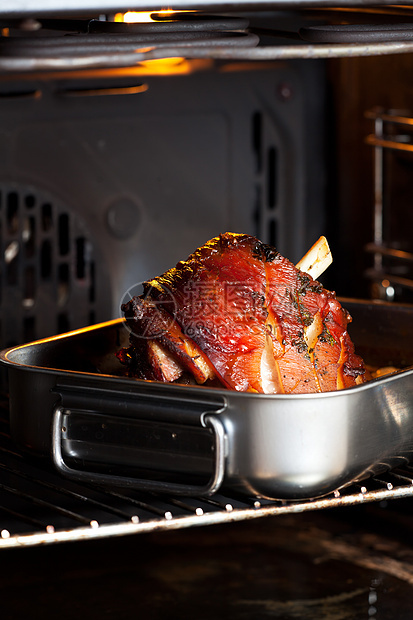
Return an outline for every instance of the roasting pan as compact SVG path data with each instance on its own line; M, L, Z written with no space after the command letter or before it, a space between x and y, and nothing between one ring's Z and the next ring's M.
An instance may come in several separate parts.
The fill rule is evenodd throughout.
M14 440L27 454L51 462L64 476L96 484L186 495L212 494L221 488L269 499L305 499L319 497L409 460L413 454L413 306L341 299L353 318L350 331L358 353L372 366L394 365L402 370L354 388L321 394L297 395L264 395L234 392L222 389L144 381L129 378L113 353L127 343L129 334L122 318L2 351L0 360L8 369L11 431Z

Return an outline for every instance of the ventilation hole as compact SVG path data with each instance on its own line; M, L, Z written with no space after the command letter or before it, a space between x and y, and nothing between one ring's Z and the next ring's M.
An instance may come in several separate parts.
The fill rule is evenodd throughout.
M90 278L89 297L89 301L94 304L96 297L96 284L95 263L91 261L90 266Z
M58 306L61 307L65 306L68 300L69 296L69 266L66 264L60 264L58 270Z
M96 315L94 311L92 309L89 314L89 325L93 325L96 324Z
M32 258L35 253L35 249L36 244L35 239L35 217L27 217L24 221L22 235L22 239L24 244L25 254L26 258Z
M40 272L42 279L50 279L52 272L52 246L50 240L45 240L42 244L40 252Z
M27 266L24 271L24 277L23 290L24 294L23 299L23 308L32 308L35 303L36 279L35 272L35 268L32 266Z
M19 245L18 241L14 240L15 241L10 242L7 246L4 253L4 257L6 265L11 263L16 257L18 255L19 249Z
M268 206L270 209L274 209L276 205L277 195L277 151L273 147L268 150L268 166L267 177L268 181L267 194Z
M44 232L48 232L52 227L53 223L52 216L52 208L51 204L48 203L42 204L41 215L42 228Z
M262 213L262 193L260 185L256 185L254 189L255 189L255 201L253 213L253 220L255 227L255 236L260 237L261 235Z
M25 196L25 204L28 209L32 209L35 205L36 202L35 197L34 195L30 194L29 194Z
M262 114L259 112L255 112L252 118L252 137L253 149L255 157L256 172L260 172L262 168Z
M17 90L4 91L0 92L0 99L8 99L10 100L18 98L19 99L37 99L41 97L41 90L33 89L23 89L25 90L15 89Z
M57 329L58 333L62 333L66 332L70 330L70 326L69 319L66 313L59 313L57 319Z
M34 316L30 316L23 319L23 336L24 342L28 342L32 341L36 339L36 322Z
M69 218L67 214L60 214L58 221L58 233L59 251L62 256L69 254Z
M85 266L86 262L85 257L85 251L86 245L84 237L80 237L76 239L76 275L78 279L84 279L85 275Z
M18 262L17 258L19 253L19 243L16 241L12 241L7 247L4 255L5 259L6 279L7 284L11 286L15 286L18 281Z
M18 194L15 192L10 192L7 197L7 227L10 234L17 234L19 225L18 212Z
M18 263L16 259L13 260L13 261L9 263L6 267L6 280L8 285L11 286L16 286L18 282Z
M277 229L277 224L275 220L270 220L269 225L269 244L275 247L277 247L278 240Z

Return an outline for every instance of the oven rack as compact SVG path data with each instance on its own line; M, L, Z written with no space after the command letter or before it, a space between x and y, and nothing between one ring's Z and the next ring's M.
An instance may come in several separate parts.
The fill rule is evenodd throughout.
M374 202L373 227L373 242L366 245L365 251L373 255L373 266L365 271L365 275L374 285L375 296L391 301L395 299L395 289L408 290L413 290L413 279L404 275L412 272L408 268L413 262L413 253L404 251L399 248L390 246L385 240L390 236L387 232L390 206L388 195L386 198L386 177L388 162L386 163L384 152L409 154L410 158L413 153L413 115L411 111L405 110L387 110L379 106L366 112L365 117L374 122L374 132L366 137L365 142L373 148L374 166Z
M178 498L152 493L99 488L94 485L74 483L61 477L47 465L29 460L17 451L10 437L5 401L0 419L0 548L16 548L72 541L79 541L234 522L272 516L347 506L413 496L413 465L406 465L333 493L321 499L306 501L274 501L243 497L233 494L204 497Z
M18 74L44 72L67 71L69 78L72 71L130 68L139 76L139 68L149 61L179 58L198 60L260 62L301 59L328 59L354 57L366 57L382 55L409 54L413 53L413 41L383 41L374 43L326 43L312 44L304 42L296 45L272 45L251 47L233 45L207 46L194 45L190 48L184 45L140 47L132 51L112 52L108 49L97 53L83 54L68 56L61 54L39 57L0 56L0 72L7 74Z
M16 19L16 14L0 13L0 72L6 74L40 72L99 70L129 68L138 73L148 61L183 58L190 60L241 61L261 62L290 59L322 59L411 53L413 49L413 27L411 7L389 8L374 16L374 12L361 7L347 7L344 23L315 25L310 20L309 25L284 26L278 13L275 27L255 25L243 16L209 15L176 10L174 19L161 17L162 11L146 6L155 18L152 23L117 23L101 14L99 19L44 19L39 5L39 18ZM349 16L354 11L355 23L348 23ZM383 12L388 18L388 23L383 23ZM293 8L300 7L298 2Z

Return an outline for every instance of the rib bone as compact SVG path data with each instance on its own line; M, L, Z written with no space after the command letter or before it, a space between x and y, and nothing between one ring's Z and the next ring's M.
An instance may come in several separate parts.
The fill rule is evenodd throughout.
M296 265L297 268L311 276L315 280L325 271L332 262L332 255L327 240L323 235L318 240L302 258Z

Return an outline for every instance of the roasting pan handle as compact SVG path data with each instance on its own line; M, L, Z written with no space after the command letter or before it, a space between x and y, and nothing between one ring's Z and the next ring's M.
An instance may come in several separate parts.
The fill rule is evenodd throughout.
M119 487L125 487L136 490L162 492L189 496L194 495L211 495L219 489L223 481L225 469L226 445L226 436L224 426L216 415L205 414L201 417L203 426L211 428L214 435L214 452L215 456L213 473L206 485L194 485L171 482L164 482L157 480L147 480L138 478L78 470L69 466L64 460L62 446L63 418L67 410L59 405L54 410L52 424L52 441L51 448L53 462L58 471L67 477L78 481L91 482L105 485L109 483Z

